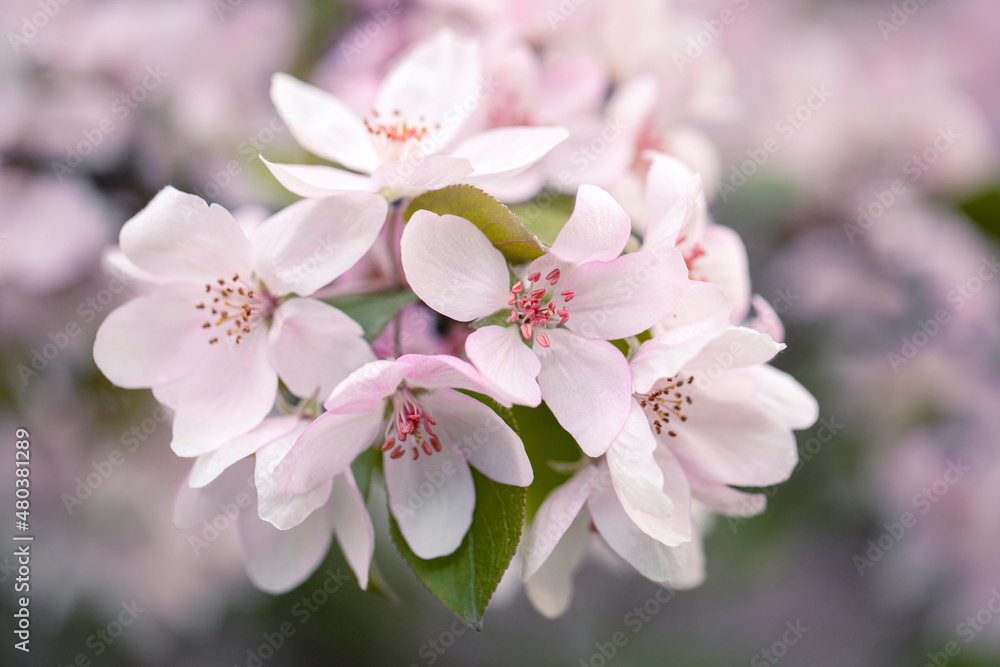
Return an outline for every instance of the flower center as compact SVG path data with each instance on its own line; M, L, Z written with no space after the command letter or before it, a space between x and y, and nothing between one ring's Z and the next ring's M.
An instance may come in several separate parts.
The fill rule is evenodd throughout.
M689 271L689 279L693 280L708 281L705 279L696 276L699 272L695 262L706 253L700 244L695 244L688 252L684 254L684 259Z
M407 445L415 461L422 454L429 456L442 450L441 443L431 427L436 424L429 410L418 401L412 391L405 387L400 387L392 396L392 415L387 421L385 433L386 440L380 449L384 452L390 452L390 458L397 459L405 455Z
M393 162L407 159L413 156L422 141L429 134L429 129L422 115L417 123L412 124L400 118L401 113L398 109L393 112L393 118L389 121L383 120L377 110L372 109L370 118L364 118L365 126L371 136L377 152L384 162ZM440 128L440 123L435 128Z
M258 323L268 321L272 316L276 302L272 296L259 285L255 288L250 282L241 279L237 273L229 280L221 278L214 283L205 283L206 300L197 304L195 309L204 310L211 317L202 324L202 328L210 331L212 336L208 341L209 345L219 343L222 330L237 345Z
M557 306L555 300L550 300L544 305L547 288L543 286L535 288L536 283L541 283L541 272L536 272L527 277L528 283L526 287L523 281L519 281L512 286L508 303L512 308L510 315L510 322L519 325L524 340L530 340L534 333L536 342L543 347L550 347L550 342L546 332L535 333L539 329L544 329L551 325L564 325L569 318L568 302L574 298L575 294L571 289L559 293L563 306L557 310ZM559 281L561 271L556 267L544 277L549 286L554 287ZM554 315L559 317L558 323L553 322Z
M655 385L652 391L647 394L635 394L634 397L646 413L647 419L658 435L666 429L669 436L676 437L676 432L669 428L671 420L682 422L687 421L687 416L683 414L684 407L693 403L692 398L684 388L694 382L694 376L684 378L681 374L669 379L661 381Z

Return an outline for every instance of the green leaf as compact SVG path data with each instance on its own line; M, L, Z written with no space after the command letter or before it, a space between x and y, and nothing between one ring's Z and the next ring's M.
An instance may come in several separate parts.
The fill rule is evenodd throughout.
M364 330L366 339L370 342L381 333L404 306L417 300L416 294L407 289L363 294L355 294L325 299L325 302L338 308L361 325Z
M512 211L525 225L532 232L544 243L551 246L571 215L575 204L575 196L545 191L530 201L511 206Z
M477 226L510 263L516 265L530 261L544 254L546 250L532 232L501 202L479 189L469 185L453 185L419 195L408 206L404 214L404 220L408 221L417 210L428 210L440 215L451 214L464 218Z
M481 630L483 616L488 603L514 555L521 535L525 505L526 489L497 483L473 469L472 474L475 485L476 501L471 528L458 549L450 555L430 560L420 559L409 549L394 519L390 516L390 527L393 540L401 554L428 590L475 629Z

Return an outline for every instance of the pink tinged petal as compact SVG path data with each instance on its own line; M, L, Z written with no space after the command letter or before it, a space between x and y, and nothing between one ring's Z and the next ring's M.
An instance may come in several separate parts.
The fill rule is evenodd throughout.
M205 320L205 312L195 307L204 297L204 285L189 283L172 283L158 287L148 296L140 297L112 311L97 330L94 346L94 359L98 367L114 384L126 388L150 387L174 381L195 371L214 355L202 326Z
M409 385L429 389L448 388L469 390L488 395L506 407L510 406L509 399L499 391L472 365L449 355L418 355L414 354L401 356L398 361L407 365L406 378Z
M418 297L434 310L458 321L469 321L484 317L506 307L510 293L510 279L506 261L503 256L477 227L465 219L452 215L440 216L428 210L416 211L404 229L401 241L401 260L407 280Z
M468 463L488 477L502 484L525 487L529 485L533 478L532 468L520 438L492 409L474 398L449 389L438 389L422 396L421 400L430 411L437 423L434 428L443 444L449 442L460 449Z
M272 76L271 89L271 99L298 143L314 154L353 169L370 173L381 163L364 123L345 104L329 93L283 73L277 73Z
M441 188L464 181L473 170L472 164L464 158L453 157L431 154L384 164L374 171L370 182L373 190L385 193L389 199L405 196L414 196L427 191Z
M578 191L574 210L566 224L560 232L551 248L551 254L565 262L576 264L592 261L609 261L619 256L624 249L631 232L631 223L629 217L617 202L605 191L595 186L581 185Z
M646 534L629 517L612 489L602 489L589 498L587 505L593 521L598 531L612 550L624 559L642 575L654 581L667 582L679 577L685 571L685 563L677 547L669 547Z
M787 346L776 343L766 334L744 327L729 326L718 336L709 342L696 357L687 364L687 369L693 371L718 367L724 370L750 367L766 363Z
M708 474L694 463L686 460L679 460L686 478L690 484L691 496L713 511L727 516L750 517L758 515L765 510L767 501L766 495L759 493L747 493L731 487ZM669 445L666 441L661 449L665 450Z
M704 253L693 262L693 277L706 280L720 286L726 294L732 305L732 323L741 323L746 316L750 303L750 281L746 248L737 233L727 227L713 224L707 227L699 243Z
M370 568L374 550L374 529L363 498L357 486L352 473L349 469L334 478L330 501L327 507L327 515L346 559L356 577L362 590L367 589Z
M324 165L300 165L272 163L261 157L261 159L280 184L292 193L305 197L324 197L351 191L375 191L370 175L359 174Z
M563 285L574 292L574 299L569 309L569 318L566 326L576 333L588 338L619 339L638 334L650 328L670 313L680 301L687 284L687 269L679 252L668 246L662 246L654 251L642 251L625 255L607 262L589 262L578 267Z
M663 455L670 475L669 492L665 492L665 475L654 456L657 446L642 408L633 400L630 414L623 429L607 452L606 461L620 503L633 522L644 532L658 541L669 546L676 546L691 539L690 508L690 489L681 469L669 452Z
M647 218L644 240L644 247L655 247L661 244L675 245L680 237L689 240L700 238L701 230L695 228L697 221L705 217L701 178L692 172L688 166L674 157L660 153L650 152L651 163L646 182L646 212Z
M474 183L516 176L542 159L557 145L564 141L569 135L568 131L560 127L507 127L489 130L475 135L464 141L448 153L453 157L466 158L472 165L474 169L468 182Z
M510 397L513 402L533 407L540 405L541 393L536 379L542 366L536 354L524 342L517 327L485 326L472 332L466 340L465 352L470 361L502 392Z
M277 308L269 335L269 354L272 365L291 392L302 398L317 396L324 400L342 380L368 362L375 360L374 354L363 338L363 330L356 322L335 307L314 299L290 299Z
M623 426L630 412L631 400L631 374L626 360L618 349L606 341L585 339L567 331L555 329L549 332L551 348L535 348L541 361L539 380L542 396L558 421L576 440L588 456L595 457L604 454Z
M178 456L197 456L208 452L230 439L253 429L264 419L272 408L277 387L277 375L266 358L267 331L257 328L244 336L240 344L221 343L210 347L213 353L201 368L182 379L168 384L154 387L154 396L176 412L172 446Z
M799 430L811 427L819 417L819 406L812 394L790 375L769 365L762 365L751 370L758 377L758 389L757 400L792 429Z
M373 193L356 192L321 198L301 200L282 210L257 227L252 237L256 271L273 295L284 295L294 292L305 297L326 285L356 264L375 242L386 218L387 204L382 197Z
M252 583L259 589L272 594L287 592L302 583L319 567L326 555L332 541L332 532L325 516L320 512L315 512L301 523L288 530L280 530L250 510L244 510L239 517L240 538L243 548L247 574Z
M358 454L374 443L383 424L382 407L381 403L373 410L355 414L339 414L325 413L318 418L300 435L289 452L274 469L273 475L278 481L280 489L286 493L307 493L346 471Z
M408 546L419 558L430 559L451 554L459 547L471 525L475 499L474 483L469 468L459 449L445 441L442 450L430 456L420 455L416 460L407 455L393 460L388 454L384 457L384 472L391 511Z
M125 255L136 267L161 279L209 282L239 274L249 278L252 252L250 244L231 214L216 203L210 206L199 197L181 192L169 186L161 190L145 208L124 224L120 236L120 246Z
M284 480L275 476L275 469L292 448L297 439L305 429L307 423L299 419L300 423L296 429L266 445L256 452L255 483L258 495L258 514L260 518L270 523L280 530L287 530L299 525L316 510L325 505L331 494L332 482L327 482L306 493L285 493L282 489Z
M784 328L779 316L767 301L759 295L754 295L751 300L755 313L755 317L746 324L747 327L769 335L776 343L783 343L785 334Z
M572 577L591 540L590 519L588 512L583 511L576 518L559 541L551 555L524 584L526 594L533 607L546 618L552 619L560 616L567 611L572 598L573 588Z
M355 371L336 387L324 404L327 410L335 414L356 414L370 411L381 407L385 398L392 394L410 370L410 366L398 361L378 360L369 363Z
M678 374L686 365L700 353L711 340L718 337L726 327L725 320L720 318L709 318L665 332L643 343L630 362L632 375L633 389L637 393L648 394L658 380L671 378Z
M708 476L730 485L766 487L787 480L798 461L796 443L789 427L767 410L765 406L748 402L719 401L709 395L697 394L690 405L685 406L686 421L673 429L677 436L669 438L669 446L679 459L692 462Z
M654 329L654 333L676 328L695 323L701 320L708 319L720 320L725 323L729 322L732 307L723 290L714 284L701 281L689 280L686 285L683 295L672 313L659 322Z
M253 454L262 447L284 436L292 434L300 419L295 416L267 418L252 431L237 437L215 450L200 456L196 459L189 478L189 484L195 488L204 487L215 479L233 464Z
M374 106L380 113L381 118L390 121L398 114L400 119L412 124L424 122L430 131L430 144L423 153L438 152L445 148L464 123L452 121L467 118L470 112L469 105L478 106L480 98L486 93L483 89L479 49L473 40L458 36L449 30L441 30L431 39L419 45L403 58L382 82Z
M601 485L608 487L612 486L610 478L599 479L598 468L592 465L588 465L575 474L565 483L553 490L538 509L532 522L531 528L524 538L521 545L522 568L521 573L522 581L528 581L550 557L584 506L588 498Z

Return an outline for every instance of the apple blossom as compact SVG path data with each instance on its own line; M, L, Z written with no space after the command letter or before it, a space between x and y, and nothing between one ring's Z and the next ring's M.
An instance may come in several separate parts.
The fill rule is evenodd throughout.
M377 441L384 455L384 472L390 508L408 545L417 556L427 559L447 555L457 550L471 524L475 495L469 464L499 483L526 487L534 478L521 439L487 405L456 390L476 391L509 405L509 401L469 364L449 356L405 355L396 360L377 360L355 371L336 388L324 405L326 411L305 431L272 473L287 494L312 492L347 470L354 458Z
M626 358L609 341L643 333L667 315L680 300L688 273L679 252L667 245L621 256L632 229L627 215L604 190L590 186L581 186L574 211L548 253L516 271L520 277L513 285L505 258L474 225L459 217L416 211L404 231L401 243L402 263L411 288L428 306L457 321L473 321L503 312L501 324L486 323L469 336L465 348L468 358L501 390L522 404L535 406L544 399L561 425L574 436L585 452L596 457L607 449L628 418L630 378Z
M485 131L452 145L469 116L477 109L483 96L488 95L490 82L483 81L478 47L474 41L445 30L413 50L397 64L381 84L369 115L362 119L335 96L285 74L276 74L272 81L272 100L298 142L309 151L343 166L266 164L281 184L296 194L308 197L321 196L344 190L366 190L384 193L390 200L457 183L484 184L516 176L537 162L568 135L565 129L554 127L506 127Z
M122 228L120 242L127 261L159 282L149 294L135 299L112 312L98 330L94 347L95 363L113 383L126 388L152 387L155 397L175 411L173 450L184 457L201 455L259 424L273 406L279 375L293 393L305 397L330 391L338 380L373 357L358 325L339 310L320 301L291 295L309 296L353 265L372 246L388 210L382 197L360 192L299 202L264 221L248 237L227 210L168 186Z

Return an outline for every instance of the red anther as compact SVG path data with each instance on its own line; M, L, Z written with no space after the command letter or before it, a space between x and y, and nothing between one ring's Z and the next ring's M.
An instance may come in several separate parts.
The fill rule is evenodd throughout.
M533 299L539 299L545 294L545 290L543 289L538 289L531 291L530 294Z
M512 309L511 312L510 319L511 323L515 323L516 322L518 318L517 311Z
M565 306L556 312L561 317L568 317L568 307Z
M388 451L395 446L395 439L390 437L383 445L381 449L384 452Z
M433 451L430 444L426 441L422 443L422 448L425 454L430 455L434 452Z
M419 457L419 451L415 446L412 450L413 454L412 459L416 461Z
M536 336L536 340L541 346L546 348L550 347L550 342L547 334L543 333Z
M536 272L528 276L528 280L533 283L538 281L541 277L541 273L540 272Z
M424 419L428 422L433 425L436 425L436 421L428 414L424 414Z
M405 452L402 447L397 446L395 450L390 454L390 459L397 459L403 456Z
M519 280L512 286L511 290L512 294L516 294L520 293L523 289L523 282Z
M560 277L561 273L560 274L560 269L556 268L549 272L546 276L546 280L548 280L551 285L555 285L558 281Z
M516 297L514 293L511 293L511 295L508 301L508 305L514 306L516 302Z
M568 322L569 316L567 315L561 317L559 324L562 325L566 324L567 320Z
M522 335L526 340L530 340L532 335L532 327L531 323L521 324L520 328Z
M566 303L570 301L575 297L575 292L571 290L567 290L560 293Z
M547 309L551 312L555 312L555 303L556 302L552 301L548 304Z
M436 451L440 452L442 448L441 444L438 438L436 436L432 438L431 443L435 451Z

